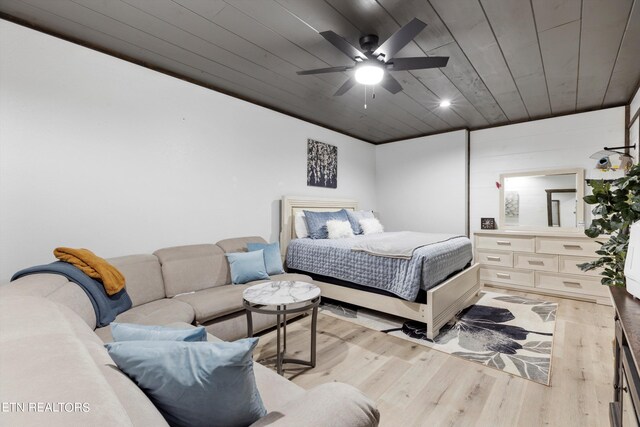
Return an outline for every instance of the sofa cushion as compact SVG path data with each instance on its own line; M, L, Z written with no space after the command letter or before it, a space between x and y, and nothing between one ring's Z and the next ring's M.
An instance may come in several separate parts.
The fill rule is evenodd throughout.
M153 255L145 254L147 255L133 255L107 259L108 261L118 269L125 276L125 285L134 307L146 303L166 297L160 263L157 257Z
M189 304L193 309L195 313L195 318L198 323L203 323L215 318L243 310L242 297L243 290L249 285L224 285L199 291L194 293L178 295L174 299Z
M263 279L269 279L266 268L263 249L258 251L248 252L227 253L226 256L230 266L232 282L234 284L243 284L251 281Z
M50 412L15 411L2 413L2 425L34 425L131 425L131 421L125 409L96 364L83 342L77 335L67 316L60 311L59 305L41 297L7 296L0 299L0 402L51 402L80 403L78 411L67 412L61 409L52 419ZM82 319L74 315L74 322L88 330Z
M182 246L160 249L153 253L160 261L164 280L166 296L171 297L179 294L197 291L230 283L230 276L229 267L223 250L218 246L211 244Z
M170 424L178 426L246 426L265 415L266 411L257 388L253 369L252 352L257 343L258 338L229 342L128 341L106 344L108 352L121 370L127 373L147 394L155 403Z
M247 236L249 237L244 237L225 239L218 242L215 244L218 246L226 253L241 252L247 252L247 243L267 243L262 237L256 236Z
M68 281L65 276L54 274L35 274L24 276L4 286L0 286L0 298L7 296L36 296L43 297L53 302L60 303L68 307L84 320L87 325L92 329L96 328L96 314L89 298L83 289L75 283Z
M112 322L110 325L114 342L125 341L174 341L199 342L207 340L207 334L204 327L201 326L187 329L181 328L172 328L164 326L152 325L146 325Z

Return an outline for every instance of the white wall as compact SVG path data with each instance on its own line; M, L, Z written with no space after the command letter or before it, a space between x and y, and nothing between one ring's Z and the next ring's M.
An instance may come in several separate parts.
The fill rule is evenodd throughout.
M376 176L377 204L381 221L388 231L407 230L466 234L466 205L467 131L458 131L403 141L378 146L376 150Z
M135 253L148 253L160 247L216 241L223 238L256 234L276 241L279 230L279 201L284 194L354 198L366 209L375 209L375 147L358 140L182 81L2 20L0 20L0 249L0 282L22 267L53 261L51 252L56 246L86 247L105 257ZM308 137L339 146L338 190L306 187L306 142Z
M570 168L585 168L585 178L610 178L620 176L619 172L610 172L604 173L594 169L595 161L588 157L605 146L624 145L624 134L625 110L623 106L615 108L553 118L470 132L470 219L472 232L480 229L480 217L488 217L499 218L499 191L495 184L501 173ZM585 222L590 223L590 208L586 206Z

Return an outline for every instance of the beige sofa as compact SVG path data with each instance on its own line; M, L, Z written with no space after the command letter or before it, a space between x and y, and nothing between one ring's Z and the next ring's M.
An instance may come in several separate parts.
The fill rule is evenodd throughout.
M162 416L139 388L116 367L103 346L111 337L109 327L95 329L96 321L91 302L80 288L60 275L38 274L24 277L0 288L0 401L4 406L0 412L0 425L141 425L166 425ZM248 285L231 285L229 268L223 253L242 251L248 242L265 242L259 236L224 240L215 244L194 245L161 249L150 255L135 255L116 258L109 260L123 272L134 307L117 317L116 321L121 322L189 327L193 324L203 324L211 334L209 340L234 339L246 336L246 322L241 295ZM258 388L269 413L254 425L290 426L311 425L369 426L378 424L379 414L372 402L354 388L345 384L331 383L306 391L259 364L254 364ZM274 324L273 316L255 316L254 330L266 329ZM307 276L285 274L271 279L292 280L310 280ZM88 404L88 410L67 411L69 404ZM33 407L34 403L53 405Z

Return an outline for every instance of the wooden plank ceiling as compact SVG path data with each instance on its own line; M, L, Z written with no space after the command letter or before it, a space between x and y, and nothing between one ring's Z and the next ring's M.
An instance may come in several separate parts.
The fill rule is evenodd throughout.
M640 79L640 0L223 0L0 0L0 16L238 97L375 143L379 143L462 128L474 129L629 103ZM348 76L344 73L297 76L298 70L351 64L349 59L320 36L319 31L333 30L357 46L360 35L377 34L382 42L415 16L429 25L398 56L450 56L448 67L442 69L391 72L405 89L394 96L380 88L364 110L364 88L358 85L339 98L332 95ZM439 108L441 99L452 100L451 108Z

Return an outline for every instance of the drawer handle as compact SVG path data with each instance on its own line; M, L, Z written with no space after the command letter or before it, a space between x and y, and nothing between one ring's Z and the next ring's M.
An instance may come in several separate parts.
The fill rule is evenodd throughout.
M496 275L499 279L500 278L510 279L510 274L504 273L496 273Z
M502 259L498 256L487 256L487 260L492 261L499 261Z
M563 283L565 286L577 288L582 288L582 286L580 282L567 281L563 281Z
M582 250L581 249L583 248L579 245L575 244L565 244L562 246L566 249Z
M531 265L544 265L544 262L539 260L528 260L528 263Z
M510 246L512 242L503 240L499 240L495 243L497 243L497 245L503 245Z

